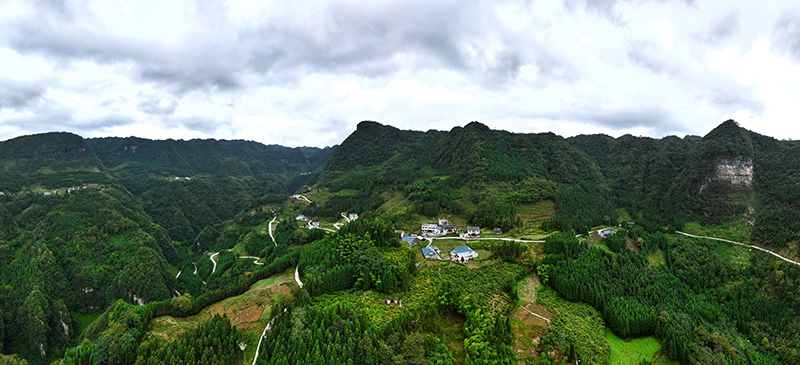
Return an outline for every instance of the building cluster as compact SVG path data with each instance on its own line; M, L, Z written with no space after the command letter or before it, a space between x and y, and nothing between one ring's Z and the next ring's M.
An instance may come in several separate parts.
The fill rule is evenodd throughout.
M476 238L481 236L480 228L467 226L465 231L463 233L455 224L451 224L447 219L439 219L437 223L423 223L421 226L421 234L426 237L437 237L452 234L460 233L460 237L465 238Z

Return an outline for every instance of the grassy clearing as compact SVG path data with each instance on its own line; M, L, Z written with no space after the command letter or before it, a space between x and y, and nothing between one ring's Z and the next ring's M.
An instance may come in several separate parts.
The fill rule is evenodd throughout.
M537 290L537 302L545 306L547 310L553 313L550 330L563 334L564 339L572 345L576 355L586 363L604 363L608 361L610 354L610 347L605 338L605 324L599 312L587 304L570 302L562 298L551 288L541 285ZM565 349L561 348L556 355L555 361L565 360Z
M75 313L74 315L78 323L78 333L82 333L88 326L103 314L103 311L98 311L94 313L88 314Z
M466 354L464 347L465 336L463 330L463 326L466 320L463 316L456 314L452 314L444 317L444 324L442 327L442 334L440 338L456 361L456 364L462 364L465 362Z
M543 221L554 216L555 214L555 205L553 201L549 200L544 200L531 204L522 204L517 207L517 216L522 219L522 228L521 233L526 234L536 234L539 227Z
M726 239L742 243L750 244L750 227L747 223L744 216L742 215L729 222L719 225L703 226L696 222L687 223L684 228L684 232L696 235L714 237Z
M623 208L619 208L615 210L618 216L621 221L631 221L633 220L629 213Z
M662 250L657 250L647 255L647 257L648 263L652 266L656 266L665 265L666 263L666 259L665 252Z
M750 265L750 261L753 254L752 249L745 247L724 242L711 241L715 243L714 252L723 260L734 264L741 267L746 267Z
M661 345L658 341L651 337L647 337L635 339L626 342L619 338L610 329L605 329L605 337L611 348L610 365L638 365L641 360L655 361L656 355L661 350Z
M404 297L400 294L392 295L379 293L374 291L359 291L355 292L339 292L332 294L321 295L312 299L315 306L328 307L345 304L359 313L365 315L371 324L380 327L390 322L394 318L401 314L406 304ZM401 307L397 304L386 304L386 299L398 299L403 302L404 307Z

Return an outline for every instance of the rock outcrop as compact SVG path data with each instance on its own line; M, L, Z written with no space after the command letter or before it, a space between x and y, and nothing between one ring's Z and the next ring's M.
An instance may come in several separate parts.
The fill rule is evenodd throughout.
M733 160L725 159L720 159L716 167L716 172L713 178L715 180L729 181L736 185L743 185L747 187L751 186L753 181L753 162L752 158L738 158Z

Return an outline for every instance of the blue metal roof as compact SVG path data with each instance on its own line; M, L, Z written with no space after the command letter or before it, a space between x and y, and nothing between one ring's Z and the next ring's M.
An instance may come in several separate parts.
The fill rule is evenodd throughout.
M463 254L467 253L474 252L471 248L465 246L465 247L454 248L454 250L453 251L458 254Z
M480 230L480 228L478 227L469 227L468 225L467 230Z
M427 248L423 248L422 251L423 255L427 256L428 255L432 254L436 254L436 253L432 248L426 247Z
M410 243L414 243L413 242L415 238L413 237L407 236L403 236L401 239L406 242Z
M604 235L613 234L616 232L610 230L605 230L602 232Z

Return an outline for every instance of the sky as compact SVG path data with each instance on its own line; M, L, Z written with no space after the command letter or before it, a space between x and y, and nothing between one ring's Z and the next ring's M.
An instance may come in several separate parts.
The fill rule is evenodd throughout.
M794 123L800 103L800 4L795 0L541 0L525 1L401 0L335 1L203 0L0 0L0 140L47 131L69 131L86 137L133 136L156 139L242 139L289 146L327 146L341 143L362 120L371 120L408 130L449 130L476 120L494 129L525 133L553 132L563 136L602 133L616 137L626 134L659 138L668 135L704 135L723 121L734 118L744 128L781 139L800 139L800 123Z

